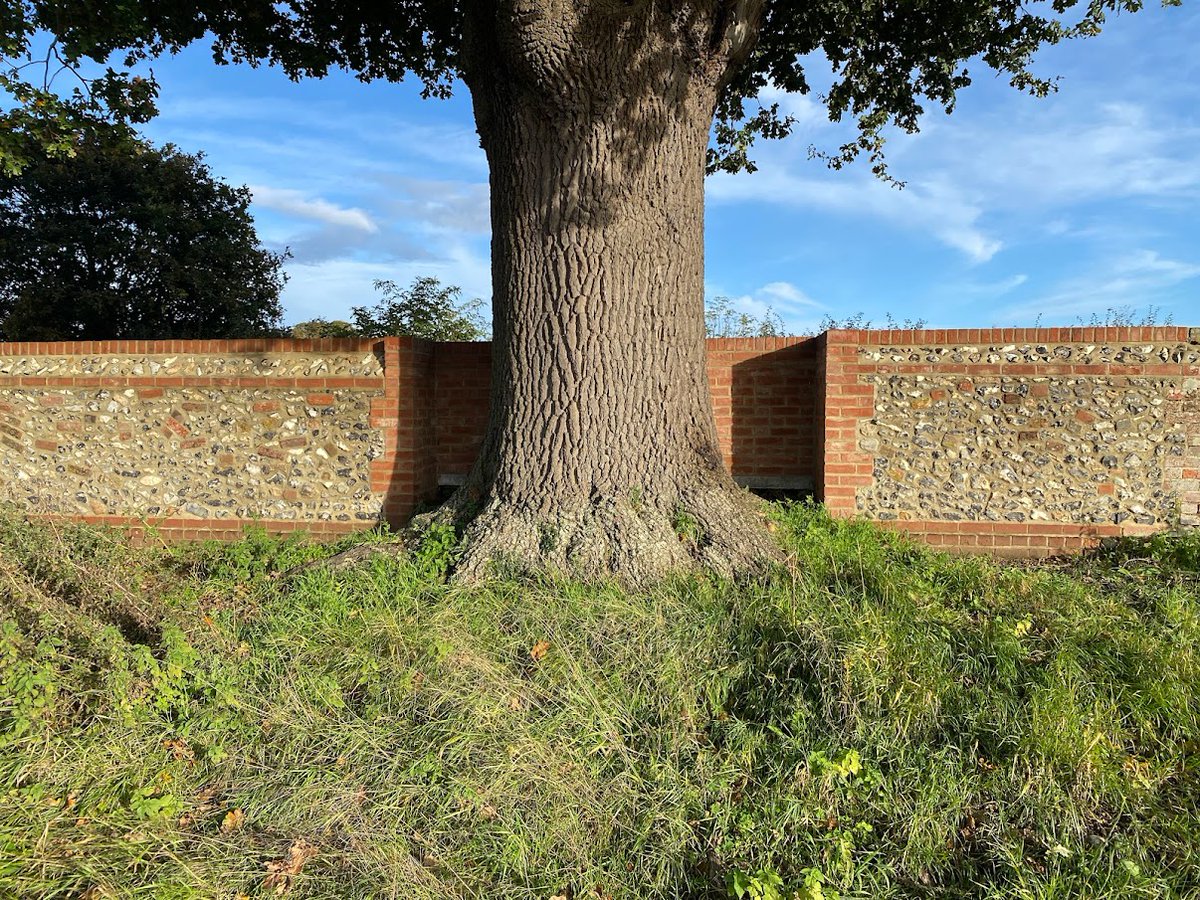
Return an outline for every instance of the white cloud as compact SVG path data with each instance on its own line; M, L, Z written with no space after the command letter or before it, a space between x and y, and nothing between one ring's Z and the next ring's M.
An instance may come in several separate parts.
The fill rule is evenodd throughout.
M758 293L782 302L790 306L805 306L819 308L825 308L822 304L813 299L797 287L789 282L783 281L769 283L760 288Z
M975 297L999 297L1012 292L1029 281L1029 276L1023 272L994 281L974 281L966 283L951 284L951 292L955 294L968 295Z
M807 94L790 93L774 85L770 85L759 93L758 100L765 108L777 103L783 116L792 116L794 129L803 130L829 124L829 110L816 100L811 93Z
M718 285L705 282L706 298L726 297L735 311L749 315L757 319L761 319L772 312L782 320L786 334L808 334L815 333L819 318L816 313L828 310L826 305L814 299L794 284L784 281L774 281L753 289L748 293L731 296Z
M1040 316L1048 324L1069 323L1076 317L1088 318L1093 314L1104 315L1108 310L1126 307L1138 310L1162 304L1155 295L1200 276L1200 263L1165 258L1156 251L1140 249L1128 253L1081 275L1061 282L1046 293L1000 310L998 316L1001 321L1028 321Z
M1147 107L1127 102L1111 102L1092 107L1085 104L1057 102L1061 115L1051 128L1029 108L1014 122L1010 110L975 121L973 127L955 129L940 146L933 162L958 183L974 184L987 198L988 207L1038 211L1066 207L1086 200L1131 197L1177 201L1200 196L1200 127L1176 116L1161 114Z
M377 176L377 181L386 191L383 201L391 215L400 220L420 222L426 229L461 234L487 234L491 228L488 183L482 182L386 175Z
M380 228L367 212L357 207L343 207L321 198L311 198L297 190L259 185L250 185L255 204L298 218L319 222L327 225L353 229L369 234L377 233Z
M806 158L808 145L835 148L853 136L849 124L823 121L823 107L808 97L791 98L771 87L760 98L798 114L798 134L786 143L763 142L753 149L761 171L754 175L718 175L708 180L709 200L726 205L764 204L851 219L874 220L895 231L923 234L962 253L972 264L987 262L1003 249L1035 240L1092 239L1091 233L1074 226L1080 218L1104 217L1116 203L1148 212L1158 208L1184 214L1200 200L1200 124L1194 116L1180 116L1179 107L1162 99L1162 91L1136 91L1093 77L1075 82L1044 102L993 88L994 101L973 107L971 91L954 117L927 116L918 135L891 134L887 151L892 174L906 183L905 190L895 190L873 178L863 162L839 172L827 172ZM1140 227L1124 216L1120 228Z
M377 296L372 283L377 279L385 279L395 276L395 268L387 263L342 259L334 259L311 265L288 265L289 280L281 297L287 312L287 320L292 323L318 317L329 319L348 319L351 306L364 306L372 304Z
M718 203L758 202L800 208L810 208L849 217L863 216L881 219L901 229L918 229L930 234L943 243L962 252L973 262L987 262L1003 247L1003 242L983 229L978 223L984 211L980 205L944 179L911 180L903 190L888 186L871 176L845 171L821 178L797 176L776 162L764 162L758 173L749 176L717 174L707 181L707 198Z

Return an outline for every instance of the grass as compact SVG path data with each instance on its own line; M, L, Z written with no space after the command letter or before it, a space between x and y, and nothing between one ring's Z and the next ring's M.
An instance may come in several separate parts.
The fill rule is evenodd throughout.
M410 560L381 557L349 571L280 572L338 549L251 533L238 544L136 551L101 529L31 525L11 513L0 517L0 897L293 898L627 898L1200 897L1200 534L1119 543L1075 562L1025 567L938 555L862 523L835 522L810 505L772 509L797 569L768 583L738 587L716 580L685 580L642 593L565 583L502 581L474 590L444 584L452 543L440 536Z

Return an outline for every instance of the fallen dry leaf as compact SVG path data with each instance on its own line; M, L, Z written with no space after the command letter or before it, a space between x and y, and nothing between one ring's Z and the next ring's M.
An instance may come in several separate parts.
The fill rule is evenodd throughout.
M290 888L294 877L299 874L307 860L317 855L317 848L300 837L290 846L286 858L266 863L268 873L263 882L263 889L272 891L278 896L285 894Z
M536 662L544 658L551 646L549 642L544 640L540 640L533 645L529 652L530 657Z
M170 750L173 758L178 761L187 760L194 760L195 754L186 742L176 739L168 739L163 741L164 748Z
M246 818L242 808L235 808L228 811L223 818L220 829L223 833L230 833L241 828L244 824Z

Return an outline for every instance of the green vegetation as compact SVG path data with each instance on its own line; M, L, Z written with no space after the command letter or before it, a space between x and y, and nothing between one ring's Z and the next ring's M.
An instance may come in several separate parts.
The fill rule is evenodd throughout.
M485 305L481 299L461 300L461 287L450 285L443 286L436 277L415 277L408 288L402 288L392 280L376 280L373 287L383 295L374 307L352 307L353 322L318 318L297 323L288 332L294 338L379 337L409 335L433 341L477 341L490 339L490 326L483 316Z
M434 277L416 277L408 288L402 288L392 280L376 280L373 285L383 296L373 308L352 307L355 331L361 335L371 337L411 335L433 341L477 341L490 337L490 329L482 314L484 304L482 299L460 300L461 288L452 285L444 286Z
M773 307L768 305L761 316L735 308L733 299L726 296L718 296L705 301L705 316L706 336L710 338L755 337L767 337L782 336L786 333L784 323Z
M0 522L0 897L238 897L568 898L1197 897L1200 885L1200 534L1118 543L1077 562L1027 567L940 556L862 523L834 522L809 505L770 510L796 566L767 583L737 587L715 580L682 580L642 594L566 583L504 581L469 590L444 583L456 547L451 535L432 534L413 558L376 557L353 569L289 568L340 549L252 534L234 545L134 551L99 529L32 525L9 513Z
M282 267L289 254L270 251L261 244L250 211L251 193L247 187L234 187L214 175L200 154L187 154L169 144L161 148L111 129L97 128L72 143L69 154L48 156L31 153L32 161L16 174L0 172L0 341L64 341L126 339L246 338L278 334L282 316L279 295L287 279Z

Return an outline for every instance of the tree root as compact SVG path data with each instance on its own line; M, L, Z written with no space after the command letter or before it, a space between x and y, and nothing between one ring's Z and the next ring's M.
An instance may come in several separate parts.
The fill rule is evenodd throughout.
M670 504L620 497L593 498L548 517L528 509L494 501L477 510L471 509L464 491L425 519L425 523L453 523L463 537L453 576L456 582L474 583L493 575L548 571L585 581L614 580L627 586L640 586L674 575L706 571L730 578L760 575L785 561L783 552L768 531L761 511L750 496L741 491L716 488L680 495Z
M707 572L728 578L762 577L788 561L769 531L763 512L752 496L738 489L712 488L677 495L675 502L668 504L624 497L593 498L549 517L523 507L494 500L478 507L467 490L461 490L444 505L417 518L393 540L383 543L357 546L332 557L289 570L284 576L315 566L338 569L356 565L378 554L398 555L418 551L434 526L452 526L460 539L449 576L454 583L473 584L495 577L550 573L589 582L614 581L628 587L639 587L673 576Z

